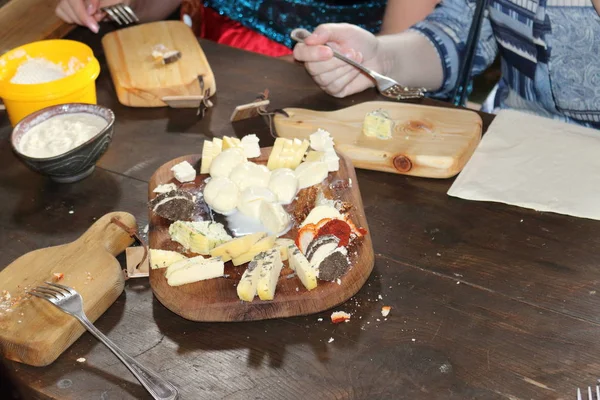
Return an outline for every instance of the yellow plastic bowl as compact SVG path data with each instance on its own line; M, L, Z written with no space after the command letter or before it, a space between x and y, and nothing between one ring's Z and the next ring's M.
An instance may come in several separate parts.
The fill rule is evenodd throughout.
M95 81L100 71L100 66L90 47L77 41L57 39L59 40L47 40L30 43L14 49L0 56L0 98L2 98L9 116L10 121L13 126L26 116L34 112L53 105L69 103L81 103L96 104L96 92ZM63 78L45 83L37 84L16 84L9 82L15 74L19 65L27 60L28 56L32 58L43 58L54 63L59 63L66 69L72 57L76 58L83 66L75 72Z

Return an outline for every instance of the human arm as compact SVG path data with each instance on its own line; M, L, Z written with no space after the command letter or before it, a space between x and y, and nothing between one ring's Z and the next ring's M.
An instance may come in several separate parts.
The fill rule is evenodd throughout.
M466 0L446 0L423 21L407 31L397 34L376 37L355 26L344 24L328 24L318 27L313 34L305 40L305 44L298 44L294 50L295 59L304 61L306 68L316 82L327 92L338 97L342 97L359 92L374 85L370 79L353 68L332 57L331 50L324 46L326 42L351 58L378 72L397 80L400 84L410 87L424 87L441 95L447 95L454 87L457 81L459 65L467 38L474 11L474 3ZM498 50L490 22L486 17L477 47L473 71L479 73L492 63Z
M173 12L180 4L182 0L96 0L61 0L58 4L55 11L57 16L67 23L72 23L88 27L92 31L97 33L99 29L98 22L105 17L105 13L101 11L101 8L119 3L124 3L131 7L142 22L158 20L165 18Z
M380 35L384 35L393 34L405 31L413 25L421 21L434 10L435 7L441 0L388 0L383 19Z

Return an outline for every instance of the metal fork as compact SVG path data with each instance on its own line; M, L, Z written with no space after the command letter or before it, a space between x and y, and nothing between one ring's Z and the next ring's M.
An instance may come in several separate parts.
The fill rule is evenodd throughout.
M110 6L102 7L101 10L105 12L112 21L116 23L120 26L126 26L134 24L139 22L138 18L132 9L127 5L123 3L118 3Z
M152 396L156 400L173 400L178 398L178 391L172 384L162 378L154 372L144 367L131 357L125 353L96 328L88 319L83 310L83 303L81 295L73 289L69 287L54 283L48 282L44 282L49 286L38 286L27 293L40 298L46 300L64 312L78 319L88 331L109 348L126 366Z
M592 387L588 387L588 391L587 389L588 394L587 399L589 400L600 400L600 385L597 384L596 387L595 392L596 396L595 399L594 399ZM577 388L577 400L583 400L581 389Z
M360 70L369 76L375 81L378 91L384 96L398 100L418 98L422 98L426 92L426 88L408 88L401 85L394 80L378 73L344 56L332 48L333 56L351 65ZM311 34L308 30L301 28L297 28L292 31L290 35L292 39L300 43L303 43L305 38ZM326 44L327 47L332 47Z

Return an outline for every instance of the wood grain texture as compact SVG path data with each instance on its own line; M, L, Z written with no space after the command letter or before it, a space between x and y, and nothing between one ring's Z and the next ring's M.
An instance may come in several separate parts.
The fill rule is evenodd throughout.
M287 138L306 138L319 128L329 131L334 139L337 148L351 159L355 167L360 168L432 178L449 178L459 173L473 153L480 140L482 131L482 121L477 113L466 110L453 110L421 105L377 101L366 102L338 110L326 112L294 108L284 108L288 115L276 114L274 118L275 129L279 136ZM392 138L387 140L367 137L361 133L366 114L376 110L385 110L395 124Z
M2 270L0 276L4 296L0 301L3 305L0 309L0 347L4 356L9 359L36 366L44 366L51 363L86 330L75 318L64 313L43 300L27 295L26 291L42 284L46 281L57 282L53 273L61 273L65 275L59 282L76 290L81 294L84 302L84 309L90 320L94 321L112 304L122 291L124 286L124 277L119 264L115 257L134 241L123 229L110 222L111 218L116 217L129 227L136 228L135 218L129 213L115 212L104 216L97 221L78 239L68 244L35 250L20 257Z
M102 42L108 65L119 101L125 105L135 107L161 107L167 105L161 99L166 96L179 96L202 95L198 79L201 74L204 78L204 88L210 90L210 95L215 94L216 88L214 76L206 57L197 40L188 26L178 21L161 21L138 25L108 33L103 37ZM164 65L152 57L153 46L161 44L169 49L181 51L182 58L173 63Z
M55 15L55 11L56 2L44 0L11 0L0 8L0 54L22 45L39 40L61 38L72 30L76 26L71 24L66 24Z
M230 262L226 264L225 274L229 277L202 281L173 288L167 284L163 269L154 269L150 271L150 281L154 294L164 306L184 318L196 321L251 321L311 314L329 309L344 302L355 294L363 285L372 271L374 260L373 250L370 235L366 235L355 250L348 252L352 267L341 279L341 283L319 281L318 288L307 291L297 277L289 279L285 276L293 271L282 272L273 301L262 301L257 298L252 302L241 302L236 294L236 285L248 264L233 268ZM348 213L356 225L368 229L355 172L349 159L341 155L339 171L331 173L323 185L326 189L331 183L351 179L352 187L337 192L340 200L351 203L355 207ZM150 213L150 233L149 238L150 248L183 251L182 247L171 240L168 233L169 221ZM199 163L200 155L189 155L170 161L157 170L151 179L149 185L149 197L154 198L153 189L160 184L176 182L170 167L186 160L196 167ZM272 148L262 148L262 156L251 161L265 165ZM194 187L199 189L208 175L198 175ZM298 228L293 228L285 237L295 238ZM188 185L187 190L195 190Z

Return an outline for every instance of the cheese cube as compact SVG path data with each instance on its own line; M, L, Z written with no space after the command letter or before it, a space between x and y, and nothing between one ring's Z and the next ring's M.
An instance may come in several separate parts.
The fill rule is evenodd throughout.
M281 270L283 266L281 259L279 249L270 249L265 255L264 259L261 260L257 287L257 294L261 300L273 300Z
M296 245L293 243L288 246L288 250L289 264L291 269L295 270L300 280L307 290L311 290L317 287L317 279L318 271L313 267L305 256L301 252Z
M368 113L365 117L363 124L362 132L365 136L370 137L375 137L381 139L388 139L392 137L394 126L394 121L390 119L389 115L385 111L381 110L376 110Z
M175 178L181 183L194 181L196 176L196 171L192 165L188 161L184 161L172 167L171 170L174 174Z

